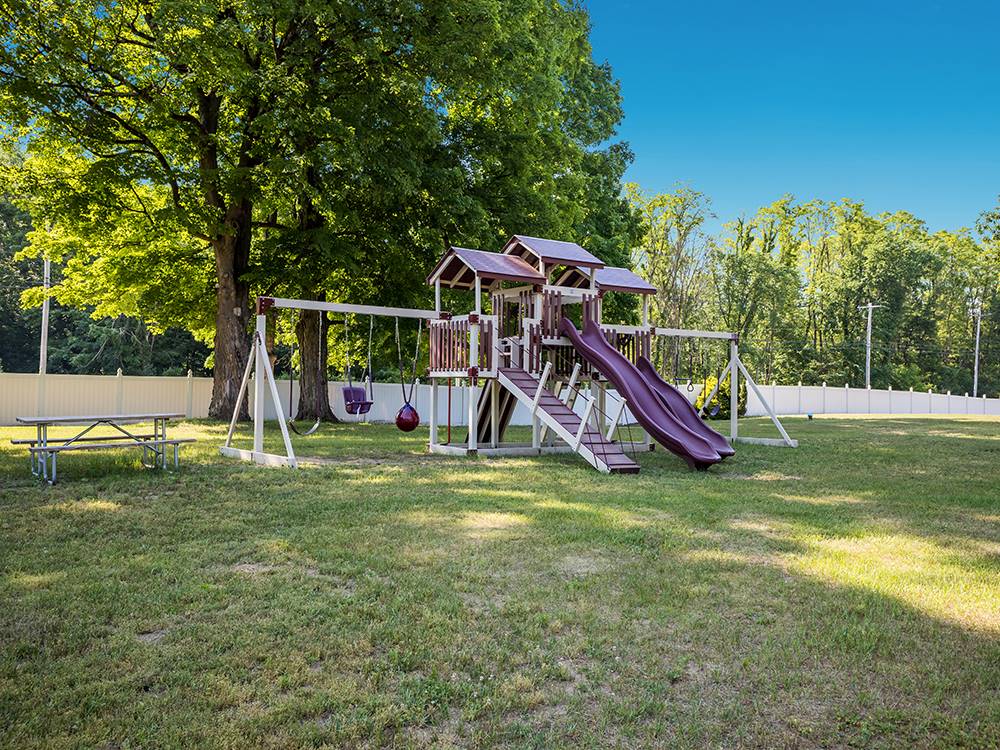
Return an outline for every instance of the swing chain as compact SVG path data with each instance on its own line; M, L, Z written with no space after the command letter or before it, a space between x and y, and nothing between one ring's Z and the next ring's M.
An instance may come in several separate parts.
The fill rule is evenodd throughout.
M411 404L412 397L417 379L417 371L420 348L420 341L422 330L422 319L418 319L418 326L414 356L412 364L412 372L409 385L409 393L407 393L406 380L403 368L403 358L401 346L401 340L399 328L399 318L395 317L395 336L397 347L397 359L402 393L405 404Z

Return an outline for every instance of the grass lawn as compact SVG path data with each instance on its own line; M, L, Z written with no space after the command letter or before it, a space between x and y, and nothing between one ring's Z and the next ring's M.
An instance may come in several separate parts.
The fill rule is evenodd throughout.
M601 476L575 456L490 460L425 455L426 430L405 436L388 426L335 426L296 441L302 454L346 457L344 462L300 470L255 467L217 455L225 428L192 422L173 431L201 441L183 450L181 471L162 473L137 468L137 454L69 455L60 461L61 484L45 488L29 475L24 449L7 443L25 430L0 428L0 745L95 748L364 746L581 747L997 747L1000 743L1000 422L973 418L830 419L787 422L799 450L749 446L707 473L694 473L662 450L642 456L639 476ZM766 424L748 419L747 434L772 434Z

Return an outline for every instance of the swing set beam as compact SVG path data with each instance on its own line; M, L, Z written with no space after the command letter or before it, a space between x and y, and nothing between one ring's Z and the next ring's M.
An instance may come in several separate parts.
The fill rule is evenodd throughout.
M433 320L439 319L449 314L432 310L340 303L272 297L259 297L257 303L257 314L263 314L267 309L274 308L309 310L331 312L345 314L370 315L388 317Z

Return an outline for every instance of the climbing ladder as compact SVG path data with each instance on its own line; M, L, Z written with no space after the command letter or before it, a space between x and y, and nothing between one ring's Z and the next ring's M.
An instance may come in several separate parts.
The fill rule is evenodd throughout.
M503 388L529 409L550 432L566 443L593 466L603 473L638 473L639 467L630 457L625 454L619 445L609 440L591 424L592 402L589 402L583 417L578 415L555 395L544 388L548 366L541 379L520 368L509 367L498 369L498 379Z

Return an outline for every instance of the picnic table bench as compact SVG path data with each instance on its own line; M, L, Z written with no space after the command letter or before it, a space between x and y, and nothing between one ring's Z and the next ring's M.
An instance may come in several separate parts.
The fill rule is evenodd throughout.
M166 432L167 422L172 419L184 418L184 414L160 413L133 413L131 414L24 417L16 417L17 423L36 428L36 438L12 440L12 444L28 445L32 474L41 477L53 485L57 479L57 457L63 453L73 451L104 450L120 448L141 448L143 465L167 469L167 451L172 448L175 468L179 465L178 449L181 444L196 442L190 438L168 438ZM48 433L49 426L83 426L81 430L70 437L51 438ZM126 425L149 423L153 424L152 432L134 432L126 429ZM109 435L91 435L90 432L101 425L112 427L116 431Z

